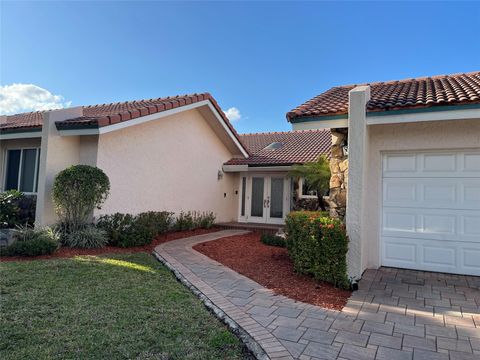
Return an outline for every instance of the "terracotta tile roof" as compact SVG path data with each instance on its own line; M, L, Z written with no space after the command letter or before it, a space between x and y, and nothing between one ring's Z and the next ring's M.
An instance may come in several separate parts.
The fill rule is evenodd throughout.
M331 134L330 130L307 130L303 131L277 132L266 133L240 134L242 141L250 152L251 156L247 159L243 159L233 158L224 164L228 165L270 166L273 165L288 165L308 162L313 161L321 154L329 155L331 146ZM281 143L279 148L271 150L264 148L273 143Z
M83 112L84 116L66 120L56 123L58 129L63 129L71 127L100 127L134 119L138 117L161 112L206 100L209 100L216 109L235 136L240 140L239 136L212 95L208 93L203 93L145 100L131 101L88 106L83 107ZM43 121L43 113L46 111L40 111L7 116L7 122L0 125L0 131L5 132L12 131L41 129Z
M371 85L371 98L367 106L367 112L379 112L393 110L422 108L435 106L480 103L480 71L468 73L437 76L404 80L334 87L299 106L286 114L288 121L304 117L315 117L348 114L348 92L355 87L361 85Z

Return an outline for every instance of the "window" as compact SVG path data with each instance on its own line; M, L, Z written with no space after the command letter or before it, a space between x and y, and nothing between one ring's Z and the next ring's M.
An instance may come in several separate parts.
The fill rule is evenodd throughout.
M280 148L284 145L282 143L278 142L275 142L271 143L263 149L266 150L275 150Z
M27 193L36 193L38 185L38 173L40 152L40 148L27 148L23 149L7 149L6 156L5 190L10 190L15 189Z
M301 178L299 182L299 186L301 190L301 192L300 196L303 198L317 198L317 193L316 189L312 188L304 178Z

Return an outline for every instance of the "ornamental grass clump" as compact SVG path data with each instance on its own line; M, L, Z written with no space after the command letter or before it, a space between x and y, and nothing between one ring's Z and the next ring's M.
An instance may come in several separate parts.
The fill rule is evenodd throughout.
M351 285L347 275L347 266L346 257L348 249L348 238L346 232L345 226L340 220L325 217L319 212L311 212L301 211L299 212L293 212L288 215L286 221L287 247L289 255L293 262L295 270L300 273L312 275L315 279L331 283L335 286L340 288L349 289Z
M76 230L66 235L63 239L63 245L74 248L82 248L86 249L95 248L101 248L107 245L108 241L108 236L106 231L102 229L96 227L92 225L88 225L83 228L76 229Z
M102 205L108 196L110 188L110 184L108 176L99 168L86 165L75 165L67 168L60 172L55 178L53 188L53 202L62 227L62 232L67 235L73 232L84 228L87 224L91 223L93 212L95 208L100 209Z

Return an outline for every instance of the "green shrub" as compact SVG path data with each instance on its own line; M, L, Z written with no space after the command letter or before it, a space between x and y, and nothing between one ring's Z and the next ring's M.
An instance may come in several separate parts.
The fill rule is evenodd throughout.
M19 231L16 236L16 241L6 248L4 252L6 255L13 256L35 256L51 254L59 247L59 234L53 229L48 227L37 229L27 226L22 227L17 227Z
M266 245L273 246L282 247L286 247L286 240L283 238L275 235L269 234L262 234L261 237L261 242Z
M23 195L22 193L16 190L11 190L9 191L0 193L0 228L15 228L16 226L21 224L20 219L20 208L18 204L19 201Z
M199 228L210 229L215 223L216 217L213 212L208 212L190 211L186 212L182 211L177 217L174 224L173 228L177 231L181 231L192 230Z
M193 230L196 226L196 222L193 213L189 211L188 212L184 212L182 211L177 217L174 225L174 229L177 231Z
M108 236L106 231L100 228L98 228L92 225L88 225L83 228L76 229L64 237L63 244L66 246L74 248L101 248L107 245L108 241Z
M139 225L150 229L154 236L165 233L171 228L173 221L173 216L172 218L173 213L167 212L147 211L149 212L144 212L137 215L136 220L139 224Z
M75 165L67 168L62 171L55 177L52 195L56 210L67 233L73 232L74 230L82 228L89 223L94 209L100 207L106 199L109 193L110 187L110 183L106 174L99 168L86 165Z
M350 282L347 275L346 255L348 250L348 239L345 227L341 221L325 217L319 212L302 212L293 212L288 215L286 221L287 245L289 254L294 264L295 270L301 273L313 275L318 280L329 282L338 287L345 288L350 288Z
M128 247L141 246L150 244L157 235L167 232L171 227L173 220L172 213L168 212L157 212L152 211L141 213L136 216L118 213L111 215L105 215L100 217L97 223L97 227L106 231L109 242L112 245L123 247Z
M215 223L216 217L214 213L212 212L202 212L198 217L197 223L197 227L199 227L205 229L209 229L213 227Z
M106 231L109 240L109 244L116 246L118 244L121 234L126 232L129 227L133 224L134 220L134 216L129 214L116 213L114 214L101 216L97 222L97 227L98 227Z

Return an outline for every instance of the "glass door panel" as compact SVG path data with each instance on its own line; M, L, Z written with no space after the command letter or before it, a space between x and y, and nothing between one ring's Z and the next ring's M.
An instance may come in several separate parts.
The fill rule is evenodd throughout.
M270 218L283 218L283 207L284 183L284 179L279 177L272 177L270 185L270 201L269 205L270 209Z
M263 217L264 213L264 195L265 179L262 177L252 177L252 185L251 208L251 217Z

